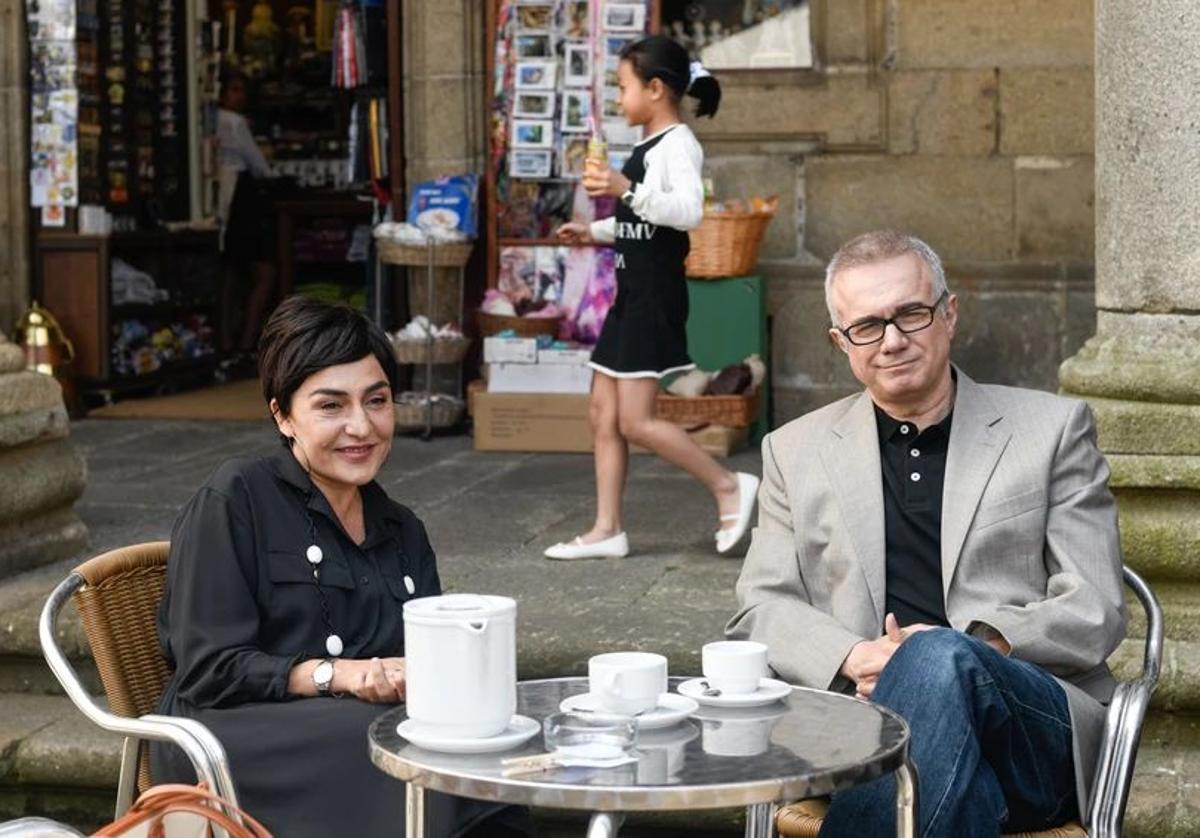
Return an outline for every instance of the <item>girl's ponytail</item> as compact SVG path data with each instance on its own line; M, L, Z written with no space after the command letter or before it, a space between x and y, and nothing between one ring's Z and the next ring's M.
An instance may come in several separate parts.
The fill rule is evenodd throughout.
M692 61L690 67L690 81L686 93L697 99L696 116L701 117L713 117L717 112L721 98L721 87L717 80L697 61Z

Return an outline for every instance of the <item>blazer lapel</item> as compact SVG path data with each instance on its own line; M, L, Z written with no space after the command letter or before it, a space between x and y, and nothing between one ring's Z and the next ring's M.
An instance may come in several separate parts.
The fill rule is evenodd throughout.
M944 595L948 593L964 542L984 491L1011 435L1002 424L1003 415L997 410L982 388L958 369L957 374L957 390L945 471L941 536L941 563Z
M821 450L821 459L836 496L870 592L878 624L882 627L885 601L885 524L882 491L882 476L878 437L874 411L870 397L864 391L833 428L834 444Z

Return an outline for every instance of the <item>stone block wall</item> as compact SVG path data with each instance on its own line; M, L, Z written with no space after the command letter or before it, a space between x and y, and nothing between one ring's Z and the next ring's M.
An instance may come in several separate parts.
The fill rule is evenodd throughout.
M956 358L979 380L1056 389L1056 369L1094 330L1093 237L1093 13L1091 0L811 0L814 44L819 66L813 71L730 71L720 74L725 96L717 119L695 122L719 196L779 193L784 200L762 246L762 273L769 279L777 424L857 388L826 336L822 265L845 239L871 228L891 225L921 235L942 254L962 309ZM404 0L407 173L410 181L483 166L487 121L485 4L463 0L435 3ZM438 280L443 319L452 313L454 282L448 274ZM412 300L424 300L424 282L412 283Z
M813 39L820 66L811 71L730 71L719 75L726 95L717 119L695 121L718 195L737 196L778 192L786 199L762 246L762 268L770 283L777 424L856 389L856 384L827 338L828 319L823 300L823 264L843 241L865 230L887 226L907 230L927 240L942 256L962 310L955 357L977 379L1056 390L1057 368L1095 329L1093 269L1093 9L1089 0L813 0Z

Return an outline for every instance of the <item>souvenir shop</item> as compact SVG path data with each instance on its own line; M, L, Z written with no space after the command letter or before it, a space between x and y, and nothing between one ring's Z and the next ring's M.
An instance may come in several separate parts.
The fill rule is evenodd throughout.
M31 140L30 207L33 224L33 298L55 318L73 351L72 374L92 405L128 395L167 391L236 375L232 361L251 367L255 331L280 297L297 291L383 310L390 301L369 299L377 286L370 233L392 199L402 195L400 144L400 83L388 70L400 60L388 34L389 16L400 14L397 0L255 0L28 0Z
M607 246L562 247L553 231L566 221L588 222L614 213L615 198L590 199L580 184L586 162L598 152L619 170L642 136L640 128L627 126L620 109L617 82L618 54L627 43L654 31L671 35L699 60L715 49L723 49L744 30L758 37L766 20L782 21L803 4L727 2L498 0L489 8L491 124L488 182L496 187L485 196L483 224L490 254L488 290L477 317L483 339L484 378L469 387L477 448L487 450L587 451L591 446L586 403L593 373L586 363L615 294L614 252ZM763 282L754 275L758 245L775 207L767 197L710 195L704 225L693 233L688 268L690 291L689 352L700 368L665 384L657 412L691 429L702 446L725 455L761 435L770 415L765 383L768 342Z

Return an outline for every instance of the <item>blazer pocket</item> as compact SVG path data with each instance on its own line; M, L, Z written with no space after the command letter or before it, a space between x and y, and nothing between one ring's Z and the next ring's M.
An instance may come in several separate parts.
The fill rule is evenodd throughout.
M287 550L268 550L267 565L269 579L274 584L301 584L314 585L313 565L309 563L303 552ZM352 590L356 587L349 569L328 556L319 564L321 586L326 587Z
M1046 507L1046 494L1040 487L1030 490L995 501L990 501L981 505L976 515L973 529L978 531L1026 513Z

